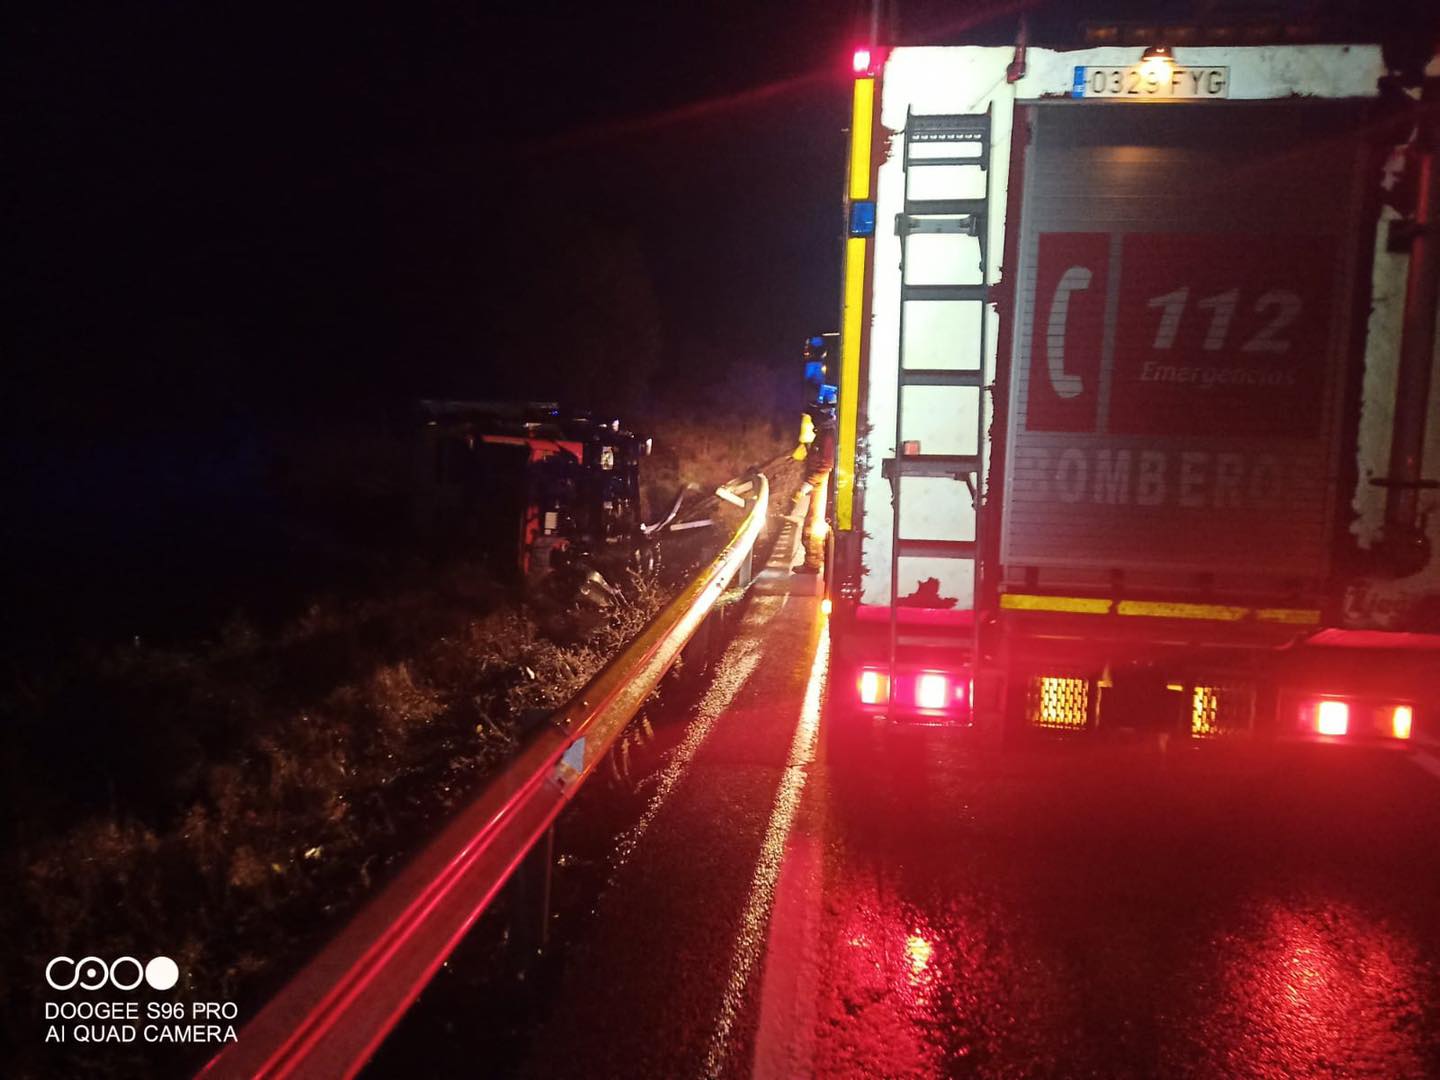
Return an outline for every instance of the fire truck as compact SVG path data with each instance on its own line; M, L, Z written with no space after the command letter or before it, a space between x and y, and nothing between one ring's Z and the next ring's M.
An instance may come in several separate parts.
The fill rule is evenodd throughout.
M827 587L843 691L856 711L1005 732L1094 732L1152 727L1199 740L1245 731L1346 743L1409 745L1440 732L1435 713L1440 657L1440 454L1435 347L1440 201L1440 66L1394 71L1378 44L1209 43L1191 31L1167 42L1153 32L1129 45L1119 33L1070 49L1012 46L865 47L854 51L838 367L839 429Z

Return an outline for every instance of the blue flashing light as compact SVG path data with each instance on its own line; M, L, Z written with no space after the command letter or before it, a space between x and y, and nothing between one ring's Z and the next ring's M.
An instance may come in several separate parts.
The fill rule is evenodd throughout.
M850 204L849 233L850 237L871 237L875 234L876 218L876 207L874 201L868 200L856 200Z

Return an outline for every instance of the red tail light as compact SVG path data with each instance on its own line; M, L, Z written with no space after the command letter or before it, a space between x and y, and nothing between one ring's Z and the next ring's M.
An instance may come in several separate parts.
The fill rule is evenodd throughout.
M863 667L857 670L855 685L858 702L864 706L888 710L892 706L899 710L899 715L948 722L963 718L969 713L970 682L966 673L935 670L906 671L902 668L892 677L886 667Z
M871 705L879 705L887 703L889 698L889 678L887 674L873 669L863 669L858 677L857 684L858 695L862 704Z
M872 54L870 49L866 47L860 47L854 51L852 59L852 70L856 76L869 74L872 66Z
M1411 736L1413 717L1413 708L1408 705L1396 705L1393 710L1391 720L1391 733L1395 739L1408 740Z
M1315 729L1318 734L1337 737L1346 735L1349 727L1349 705L1345 702L1330 700L1322 700L1315 707Z
M944 710L950 703L950 682L943 674L928 672L919 675L916 680L915 703L918 708L929 710Z

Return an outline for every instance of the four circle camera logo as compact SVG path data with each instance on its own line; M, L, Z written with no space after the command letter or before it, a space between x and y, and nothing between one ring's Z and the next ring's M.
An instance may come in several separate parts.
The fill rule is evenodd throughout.
M179 977L178 966L172 959L159 955L145 964L132 957L122 956L109 963L97 957L90 956L75 960L63 955L52 959L46 966L45 973L46 981L53 990L67 991L78 987L83 990L95 990L110 987L124 991L134 990L143 982L156 990L168 990L175 986Z

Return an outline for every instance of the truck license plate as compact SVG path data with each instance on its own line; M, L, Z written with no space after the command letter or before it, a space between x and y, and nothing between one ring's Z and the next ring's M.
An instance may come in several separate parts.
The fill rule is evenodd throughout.
M1195 99L1226 99L1229 91L1229 67L1189 67L1152 62L1123 67L1075 66L1071 97L1077 98L1154 99L1164 100Z

